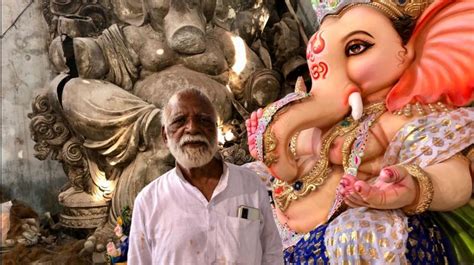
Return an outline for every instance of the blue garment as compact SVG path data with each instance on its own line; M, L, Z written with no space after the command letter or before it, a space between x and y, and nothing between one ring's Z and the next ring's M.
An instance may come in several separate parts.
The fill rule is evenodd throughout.
M114 264L127 261L127 256L129 245L129 239L128 237L123 241L121 242L120 247L120 256L116 257L111 257L111 263Z
M408 217L408 229L409 233L406 245L406 258L412 264L456 264L448 241L439 227L434 221L430 213L423 214ZM322 265L329 264L329 258L327 257L326 248L324 244L324 237L328 224L324 224L311 231L294 246L289 248L284 251L285 264L320 264Z
M326 254L326 249L324 243L324 235L328 224L324 224L311 231L308 236L303 237L296 245L288 248L284 252L284 256L285 264L328 264L328 258Z

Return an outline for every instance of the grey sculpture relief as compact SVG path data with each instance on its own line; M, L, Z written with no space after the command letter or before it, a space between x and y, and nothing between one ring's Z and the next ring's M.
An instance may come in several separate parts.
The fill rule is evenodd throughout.
M52 39L49 51L51 61L59 74L51 83L47 92L37 97L33 103L30 124L33 139L36 143L37 158L43 160L49 158L61 161L70 183L58 197L65 209L61 216L62 225L74 228L98 228L87 245L92 250L102 251L107 236L111 236L116 219L123 207L132 206L135 196L148 183L174 166L174 161L160 138L160 112L163 105L176 90L188 87L195 87L204 91L215 104L219 115L221 153L226 160L239 164L251 161L246 149L244 121L248 113L273 101L287 93L298 76L307 72L303 57L305 44L301 42L297 24L291 15L282 15L283 19L275 13L273 1L250 0L246 1L218 0L116 0L84 1L44 0L44 16L49 25ZM80 77L72 78L75 70Z

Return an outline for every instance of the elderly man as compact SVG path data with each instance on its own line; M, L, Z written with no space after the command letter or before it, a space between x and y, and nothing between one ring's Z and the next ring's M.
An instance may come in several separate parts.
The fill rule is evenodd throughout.
M217 154L217 139L216 112L207 96L195 89L184 89L173 95L164 109L162 117L162 136L170 151L176 160L176 167L152 182L141 191L135 200L130 237L130 249L128 255L129 264L254 264L283 264L281 241L273 217L267 193L257 176L247 169L222 161Z

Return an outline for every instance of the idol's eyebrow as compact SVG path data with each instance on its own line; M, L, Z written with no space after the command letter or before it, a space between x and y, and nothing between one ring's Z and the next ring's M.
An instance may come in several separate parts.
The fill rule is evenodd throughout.
M371 34L365 31L361 30L355 30L357 31L353 31L346 35L342 40L344 41L351 37L352 36L356 34L363 34L371 37L374 38Z

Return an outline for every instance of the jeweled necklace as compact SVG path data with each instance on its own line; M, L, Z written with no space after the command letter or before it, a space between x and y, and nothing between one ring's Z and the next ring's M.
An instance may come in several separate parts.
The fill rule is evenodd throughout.
M364 153L369 129L377 118L379 118L386 110L384 103L376 103L364 109L363 122L354 121L351 117L345 119L330 130L322 140L320 158L316 164L307 175L303 176L291 184L281 180L275 179L272 185L273 195L276 206L283 211L287 209L291 202L305 196L319 187L324 184L330 173L329 160L329 150L332 143L337 137L347 135L343 145L343 163L345 174L352 174L356 175ZM351 151L349 156L349 149ZM354 142L354 146L351 148Z

